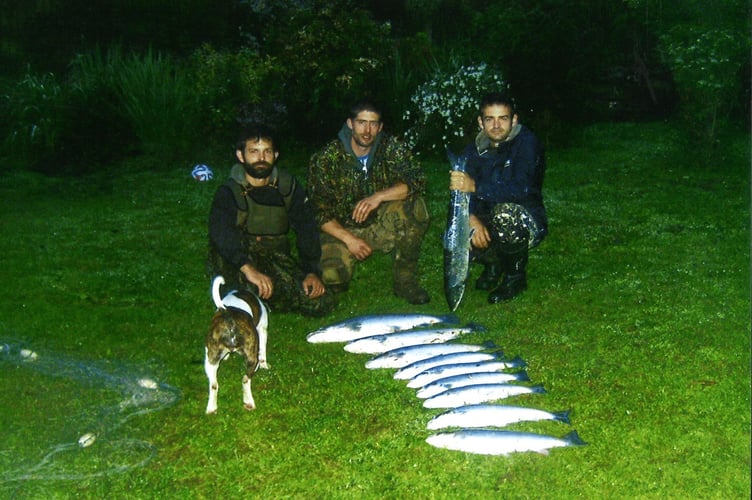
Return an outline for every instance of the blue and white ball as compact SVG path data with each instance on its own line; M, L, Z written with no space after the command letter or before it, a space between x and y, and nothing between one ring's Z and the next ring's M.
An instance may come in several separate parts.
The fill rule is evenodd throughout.
M196 180L202 182L210 180L213 178L213 173L211 169L207 165L203 164L198 164L194 166L194 167L191 173L192 177Z

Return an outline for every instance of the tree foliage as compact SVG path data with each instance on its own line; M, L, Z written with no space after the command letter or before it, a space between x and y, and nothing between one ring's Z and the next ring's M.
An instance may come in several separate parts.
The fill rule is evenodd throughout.
M134 123L109 129L101 125L118 114L116 101L125 97L105 81L92 84L92 74L105 78L106 72L92 72L81 86L80 57L119 46L129 60L160 69L163 78L177 86L161 109L190 109L177 101L195 102L195 113L175 113L162 127L180 131L189 122L204 140L222 140L240 123L259 120L272 122L282 133L311 144L332 136L344 118L348 105L360 95L373 95L385 104L387 125L403 133L415 124L400 120L414 95L439 75L482 61L502 73L517 101L523 120L534 127L547 143L577 124L600 120L635 120L675 116L682 119L691 133L698 118L708 125L700 138L712 138L728 119L749 120L749 5L747 0L558 0L487 2L477 0L104 0L5 0L0 15L0 58L5 78L0 80L0 104L13 123L0 124L0 129L15 147L43 147L54 152L73 144L83 152L100 148L148 149L143 138L147 125ZM159 109L148 100L163 91L140 93L144 109ZM49 99L52 82L60 91Z

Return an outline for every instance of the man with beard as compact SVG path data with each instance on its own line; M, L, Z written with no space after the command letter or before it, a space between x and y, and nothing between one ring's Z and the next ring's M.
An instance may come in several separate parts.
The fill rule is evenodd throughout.
M335 304L332 294L328 293L320 277L320 241L313 212L304 189L291 174L275 165L279 154L276 148L272 131L264 126L253 126L242 133L236 147L236 157L241 162L232 167L229 180L217 189L212 204L209 219L209 271L212 276L219 274L224 276L228 289L248 289L255 292L276 311L294 311L311 316L320 316L329 312ZM293 257L288 235L291 229L295 231L298 260Z
M343 291L348 288L355 263L367 259L376 251L393 253L393 292L411 304L423 304L431 301L428 293L420 286L418 278L418 263L421 245L429 223L429 216L422 196L426 183L424 174L408 148L394 137L384 132L381 109L373 102L364 98L351 107L349 116L336 138L311 157L308 173L308 184L311 200L316 209L317 222L322 232L322 278L329 289Z

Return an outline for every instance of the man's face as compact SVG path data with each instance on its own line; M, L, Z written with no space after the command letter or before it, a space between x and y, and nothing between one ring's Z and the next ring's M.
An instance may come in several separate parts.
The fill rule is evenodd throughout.
M263 138L257 141L253 139L246 141L244 150L235 152L238 159L244 166L247 173L252 177L262 179L268 177L271 173L278 154L275 150L271 141Z
M376 137L381 131L383 126L379 114L371 111L361 111L354 119L348 118L347 123L352 132L353 141L359 146L363 148L370 148Z
M494 145L497 145L507 139L513 127L517 122L517 116L513 115L510 106L494 104L485 107L478 119L479 124Z

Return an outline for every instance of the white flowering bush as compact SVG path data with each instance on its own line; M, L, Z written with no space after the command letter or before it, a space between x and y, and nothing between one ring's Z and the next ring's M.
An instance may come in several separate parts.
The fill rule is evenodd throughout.
M499 71L484 63L474 65L462 66L452 73L437 71L431 79L421 85L411 97L409 107L402 115L407 127L404 137L405 142L419 152L424 149L437 152L443 152L447 146L457 149L473 139L478 129L477 120L479 102L485 93L504 91L508 86L504 81Z

